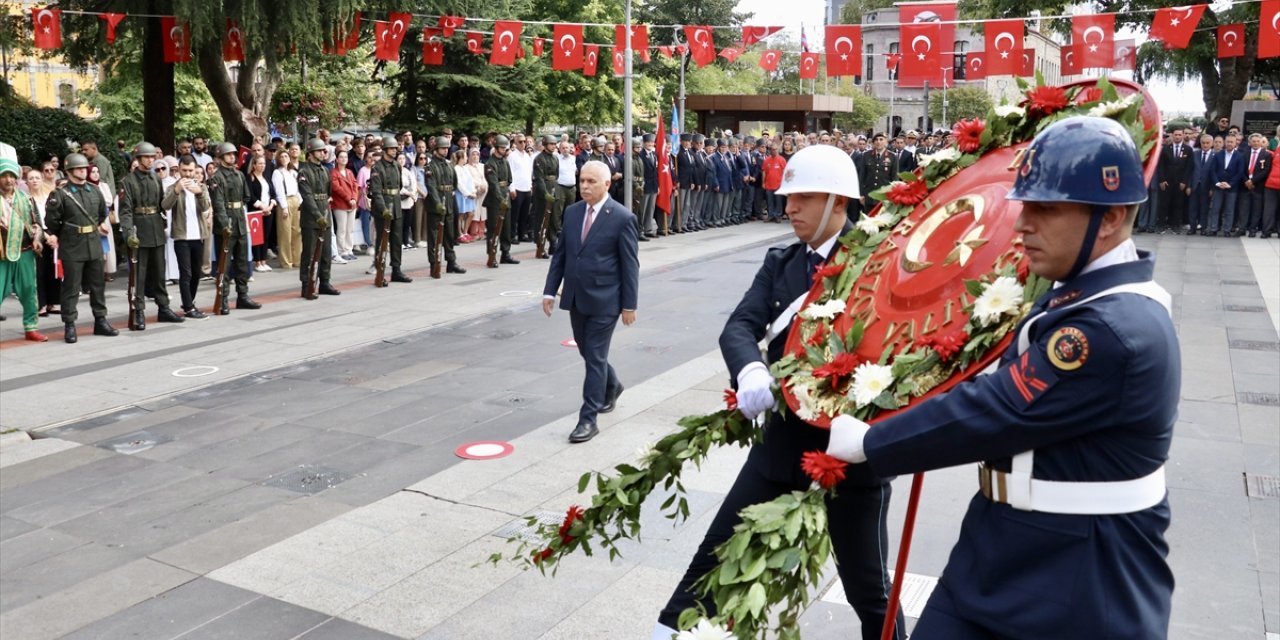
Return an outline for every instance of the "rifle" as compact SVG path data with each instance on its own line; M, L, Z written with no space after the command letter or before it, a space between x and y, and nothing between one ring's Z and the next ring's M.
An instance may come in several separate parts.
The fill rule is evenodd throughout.
M230 242L231 232L229 228L225 228L222 233L222 243L219 254L218 270L216 278L215 300L212 313L216 315L221 313L223 307L223 303L225 292L225 276L227 272L230 248Z
M550 197L544 197L545 201L544 214L536 236L536 252L535 257L540 259L549 257L544 248L546 241L546 236L553 207L554 191Z
M315 240L315 244L308 269L306 282L304 286L303 297L306 299L313 299L317 297L316 291L318 287L318 265L322 256L322 250L324 249L323 234L327 232L327 228L323 229L319 229Z
M132 331L139 329L136 319L136 314L137 308L135 300L136 292L136 283L138 264L137 249L130 247L127 249L130 263L127 289L128 303L128 328Z
M434 259L431 264L430 276L434 279L439 279L442 277L443 247L443 237L445 229L445 219L450 217L449 224L456 224L449 212L447 207L443 202L435 205L439 208L439 213L437 217L436 230L433 242L432 255Z
M385 287L390 285L385 276L385 272L392 219L388 217L384 217L382 227L382 236L380 240L375 258L375 262L376 270L374 282L374 287Z

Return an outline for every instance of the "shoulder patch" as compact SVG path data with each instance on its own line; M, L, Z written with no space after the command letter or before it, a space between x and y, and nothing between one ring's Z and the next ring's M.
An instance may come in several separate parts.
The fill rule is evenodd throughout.
M1065 371L1072 371L1078 369L1085 364L1089 356L1089 346L1087 338L1083 331L1075 327L1068 326L1057 329L1050 337L1047 344L1047 356L1049 361L1055 368Z
M1006 395L1012 399L1021 399L1023 408L1030 407L1058 381L1051 368L1037 365L1043 364L1038 357L1032 358L1033 351L1028 351L997 374L997 384L1004 388Z

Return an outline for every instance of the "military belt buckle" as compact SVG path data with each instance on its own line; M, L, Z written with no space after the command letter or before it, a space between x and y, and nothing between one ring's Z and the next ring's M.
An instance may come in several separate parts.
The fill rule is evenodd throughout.
M86 225L84 226L80 226L76 228L79 234L91 234L94 230L94 225Z
M453 186L440 186L440 191L444 193L449 193L453 192L454 188Z
M383 192L384 195L388 195L395 196L400 194L399 190L393 189L384 189Z
M242 203L238 202L230 202L225 204L225 208L230 209L238 209L242 207Z
M497 183L500 188L504 188L508 187L508 182L504 181L501 181Z
M990 467L981 463L978 467L980 491L985 498L994 502L1008 505L1007 477L1006 473Z
M153 214L157 213L157 209L153 207L139 207L134 209L134 213L144 215Z

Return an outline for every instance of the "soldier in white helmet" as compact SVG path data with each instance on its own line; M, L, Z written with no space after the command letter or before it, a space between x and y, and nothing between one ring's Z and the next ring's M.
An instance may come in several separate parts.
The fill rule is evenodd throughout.
M743 298L726 323L720 337L720 347L732 378L740 410L750 419L765 413L764 441L754 446L671 599L662 610L651 638L671 640L681 612L699 603L714 616L714 601L695 595L694 582L718 565L713 550L732 536L742 508L769 501L791 491L805 491L812 482L800 467L803 452L826 449L830 431L807 424L790 412L776 412L769 364L782 358L790 323L810 289L814 272L836 251L838 237L852 228L845 214L847 202L860 196L856 167L849 155L831 145L814 145L797 152L788 163L778 195L787 196L786 210L798 241L784 248L770 249ZM837 486L836 496L828 501L832 543L845 593L860 619L863 640L879 639L883 625L890 582L885 567L887 547L886 516L891 489L888 478L878 478L860 466L849 466L850 475ZM903 638L903 623L899 617L894 638ZM760 340L766 340L767 359L761 355Z

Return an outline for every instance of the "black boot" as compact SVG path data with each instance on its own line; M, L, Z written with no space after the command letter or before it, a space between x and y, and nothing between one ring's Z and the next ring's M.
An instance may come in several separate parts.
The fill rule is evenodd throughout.
M106 319L102 317L96 317L94 325L94 335L112 337L118 335L118 331L108 323Z
M465 274L467 271L455 262L448 262L447 264L446 273Z
M134 312L134 321L131 330L140 331L145 330L145 312L140 309Z
M321 282L319 289L319 294L324 295L340 295L341 292L334 287L328 282Z
M500 264L519 264L520 262L512 257L509 252L505 252L501 254Z
M157 316L157 321L163 323L179 323L184 322L184 318L179 316L168 307L163 307L159 309Z
M253 300L246 295L237 297L236 308L239 309L260 309L262 305Z
M392 272L391 281L393 282L406 283L410 283L413 281L411 277L408 276L400 270L396 270Z
M78 339L75 323L65 323L64 332L64 341L69 344L76 343Z
M301 284L301 291L300 296L307 300L316 300L319 296L314 292L308 292L308 284Z
M221 307L220 305L219 315L230 315L230 305L228 297L223 297Z

